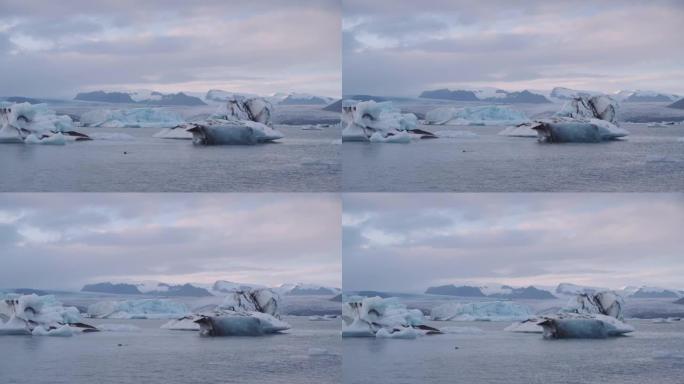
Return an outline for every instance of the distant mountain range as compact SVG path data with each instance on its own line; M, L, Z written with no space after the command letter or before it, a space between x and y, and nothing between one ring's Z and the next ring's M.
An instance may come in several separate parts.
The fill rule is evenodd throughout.
M146 281L138 283L118 283L106 282L90 284L85 285L81 290L83 292L90 292L129 295L179 296L195 297L212 296L220 296L229 293L256 288L266 288L266 286L255 284L250 284L238 283L222 280L220 280L208 286L187 283L180 285L176 285L153 281ZM290 295L310 295L333 296L340 294L342 291L338 288L328 287L310 284L299 283L295 284L284 284L278 287L270 287L279 294Z
M79 93L76 95L75 100L96 102L119 103L124 103L167 106L191 106L206 105L206 103L199 98L187 95L182 92L171 94L164 94L154 91L149 92L143 91L117 92L94 91Z
M484 101L494 103L548 103L552 101L562 101L581 96L591 96L605 94L597 91L578 90L562 87L555 87L548 93L540 91L536 91L526 90L518 92L509 92L504 90L493 88L474 89L474 90L459 89L455 90L445 89L430 90L422 92L419 97L424 98L460 101ZM622 102L670 102L680 99L678 95L654 91L642 90L624 90L608 95Z
M548 291L539 289L535 287L531 286L519 288L515 288L505 285L493 287L486 286L482 287L468 286L442 285L444 286L430 287L426 290L425 294L432 294L453 296L466 297L484 297L500 299L538 299L542 300L549 299L555 299L556 297Z
M679 109L684 109L684 98L681 99L669 105L667 107Z
M425 291L426 294L445 295L449 296L491 298L502 299L547 299L562 298L572 296L583 293L589 294L600 291L609 290L606 288L584 286L568 283L560 283L553 291L542 289L532 286L517 288L506 285L488 285L484 286L462 285L446 285L430 287ZM627 287L616 291L625 297L642 299L679 298L684 297L684 292L678 290L644 286L642 287Z
M420 94L419 98L439 99L459 101L485 101L495 103L530 103L537 104L552 102L543 95L526 90L522 91L510 92L498 89L464 90L450 90L446 89L431 90L425 91Z

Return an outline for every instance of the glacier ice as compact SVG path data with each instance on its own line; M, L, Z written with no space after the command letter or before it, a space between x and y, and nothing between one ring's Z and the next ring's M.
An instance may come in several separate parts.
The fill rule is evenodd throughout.
M419 335L434 334L442 333L438 329L425 325L424 315L420 310L407 308L395 298L365 297L354 296L348 298L348 301L344 303L342 316L344 321L342 333L342 337L373 337L396 338L414 338Z
M166 299L137 299L133 300L113 300L101 301L90 305L87 311L89 316L93 318L114 319L168 319L177 318L189 313L187 307L183 304Z
M131 109L100 109L88 111L81 115L80 122L85 126L93 127L116 128L167 128L176 126L185 122L178 114L163 108L133 108Z
M425 116L425 120L427 124L436 125L515 125L530 122L525 114L515 109L505 106L490 105L484 106L459 108L449 107L441 107L428 111Z
M577 97L565 103L561 110L549 119L540 119L527 124L520 125L522 131L522 126L536 131L539 142L560 143L574 142L591 143L617 139L629 135L628 131L617 126L618 104L613 98L603 95L589 97L585 96ZM508 132L509 137L511 132Z
M446 303L433 308L431 311L431 316L433 320L444 321L507 321L527 319L532 315L531 309L526 306L509 301L487 301L483 302L471 302L467 303L453 302Z
M390 102L377 102L372 100L359 102L346 100L343 103L343 113L342 120L345 127L342 132L342 141L364 141L394 143L407 143L410 139L429 138L436 138L434 134L417 128L418 120L413 113L403 113Z
M617 294L611 291L601 291L593 293L581 293L570 299L567 305L554 315L533 317L521 322L510 325L506 330L514 332L543 333L543 337L547 339L574 338L604 338L624 335L634 331L634 327L624 322L622 309L624 300Z
M74 131L72 119L66 115L57 115L55 111L48 109L47 104L32 104L24 102L14 104L0 103L0 143L21 143L62 145L69 141L91 140L87 135Z
M256 336L279 332L289 329L290 325L280 319L279 308L280 296L275 292L266 288L256 288L242 291L236 291L226 296L221 304L214 308L199 311L190 315L182 317L164 324L162 328L173 330L198 330L202 336Z
M189 134L195 144L208 145L250 145L275 141L284 137L282 133L273 128L271 120L272 106L268 101L262 98L248 98L236 95L228 101L206 120L181 124L169 129L164 130L156 134L155 137L166 138L186 138Z
M85 332L98 331L95 327L82 323L80 314L77 308L64 306L52 295L39 296L34 294L24 295L8 294L0 303L0 335L15 334L42 336L69 336L75 332Z

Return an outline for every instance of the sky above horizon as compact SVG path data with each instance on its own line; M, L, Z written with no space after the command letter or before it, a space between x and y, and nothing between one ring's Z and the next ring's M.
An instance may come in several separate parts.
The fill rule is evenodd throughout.
M589 286L619 289L625 286L656 286L684 290L681 277L684 273L684 245L681 234L684 227L684 196L677 194L556 194L343 194L343 234L342 238L343 286L346 291L373 290L396 292L423 292L430 286L450 284L505 284L519 287L532 285L551 288L563 282Z
M154 280L175 284L188 283L210 284L217 280L277 286L281 284L300 282L341 287L340 224L340 199L334 194L98 194L27 194L4 194L0 203L0 248L2 252L2 266L0 270L0 288L28 288L77 290L87 283L110 281L115 282L130 282Z
M73 98L78 91L149 89L164 92L205 92L212 88L265 95L277 92L301 92L333 97L341 95L341 8L338 0L305 0L296 2L231 0L211 0L199 2L176 0L135 1L131 0L109 1L68 0L51 2L28 0L3 0L0 14L0 96Z
M343 0L343 94L366 94L417 97L422 90L443 88L462 89L493 87L510 91L527 89L548 91L557 86L610 93L627 88L684 94L684 50L680 48L684 31L684 2L673 0L651 1L576 1L568 2L535 0L522 2L496 0L476 2L461 0L430 0L411 2Z

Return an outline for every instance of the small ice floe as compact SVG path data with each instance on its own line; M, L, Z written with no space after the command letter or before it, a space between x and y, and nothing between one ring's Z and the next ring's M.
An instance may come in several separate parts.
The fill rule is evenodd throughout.
M326 349L324 348L319 348L313 347L308 349L308 356L312 357L329 356L334 356L334 354L333 354Z
M199 330L201 336L259 336L267 334L278 333L290 329L290 325L280 319L279 308L280 295L269 289L256 288L250 290L234 292L225 297L223 303L212 309L207 309L169 322L163 325L162 328L174 330Z
M359 102L346 99L343 103L342 121L345 127L342 131L342 140L384 143L408 143L413 139L436 138L433 133L417 128L418 120L413 113L403 113L390 102L376 102L372 100Z
M308 319L310 321L331 321L336 319L337 317L337 315L324 315L322 316L316 315L312 316L309 316Z
M23 335L68 337L80 332L92 332L99 330L95 327L82 323L79 311L74 307L65 307L51 295L40 296L33 294L29 295L7 295L0 303L0 335Z
M251 145L275 141L284 137L282 133L274 129L271 121L272 105L265 99L256 97L251 98L235 95L223 106L206 120L181 124L161 131L153 136L159 138L169 138L178 139L191 138L195 144L206 145Z
M669 317L667 318L658 318L652 319L652 323L656 323L665 324L674 323L682 320L680 319L682 318L674 317Z
M449 327L443 327L439 329L446 334L472 335L481 335L485 333L482 329L475 327L460 327L453 326Z
M480 136L479 135L473 132L467 131L460 131L442 130L444 131L439 131L435 132L435 135L440 138L477 138Z
M95 140L118 141L131 141L135 140L134 136L127 134L123 133L111 132L96 132L90 134L91 139Z
M543 338L550 339L577 338L603 338L620 336L634 331L634 327L623 322L622 308L624 304L622 298L616 293L609 291L603 291L594 293L582 293L571 299L566 306L559 311L556 315L533 317L520 323L514 324L506 328L507 331L537 333L537 327L542 327Z
M81 115L80 121L83 126L90 127L119 128L160 128L177 126L185 121L176 113L163 108L132 108L130 109L100 109L88 111Z
M532 311L526 306L509 301L488 301L486 302L472 302L468 303L452 302L447 303L434 307L430 313L432 320L439 321L510 321L526 319L532 315Z
M528 129L536 131L539 142L560 143L576 142L587 143L598 142L618 139L627 136L629 132L617 126L618 102L606 95L591 96L584 96L577 97L569 101L552 117L548 119L539 119L526 124L518 125L515 129L510 127L500 133L509 136L525 136L529 133Z
M90 140L89 136L73 130L73 121L68 115L58 115L44 104L20 103L16 104L0 103L0 143L19 143L34 144L63 145L68 141L75 141Z
M516 137L538 137L537 131L531 128L529 124L522 124L524 125L513 126L507 127L503 130L497 134L503 136Z
M525 114L515 109L505 106L490 105L485 106L457 108L451 107L440 107L427 112L425 116L426 123L432 125L471 125L475 126L488 125L516 125L530 122Z
M411 339L418 336L443 333L437 329L424 324L425 320L422 311L415 309L408 309L395 298L366 297L352 296L343 305L343 323L342 337L370 337Z
M90 305L87 310L88 316L92 318L109 319L168 319L177 318L189 313L187 307L183 304L166 299L136 299L132 300L113 300L101 301Z

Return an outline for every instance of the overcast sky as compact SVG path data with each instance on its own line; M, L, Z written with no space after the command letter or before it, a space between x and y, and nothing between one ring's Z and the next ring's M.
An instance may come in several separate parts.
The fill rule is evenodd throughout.
M335 195L315 194L89 194L3 194L0 204L0 288L80 289L83 284L91 282L157 280L169 283L212 283L218 279L273 286L288 282L305 282L340 287L341 283L340 234L340 200Z
M0 4L0 95L9 96L64 97L73 98L78 91L104 89L151 89L166 92L190 91L203 93L212 88L261 94L294 91L337 97L341 94L341 14L339 0L307 0L289 1L267 0L208 0L199 2L180 0L128 0L106 1L74 0L46 1L22 0L3 0Z
M611 92L623 89L643 89L684 94L684 50L681 45L684 34L684 2L678 0L634 1L539 1L490 0L486 1L432 0L398 2L391 0L343 0L343 94L367 94L417 96L422 90L446 87L457 88L490 86L510 90L534 89L549 90L556 86Z
M445 284L480 284L495 283L522 286L532 285L551 286L564 282L618 289L628 285L663 286L684 290L684 243L681 238L684 225L684 195L658 194L345 194L343 198L343 285L345 290L382 290L400 292L422 292L429 286Z

